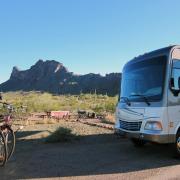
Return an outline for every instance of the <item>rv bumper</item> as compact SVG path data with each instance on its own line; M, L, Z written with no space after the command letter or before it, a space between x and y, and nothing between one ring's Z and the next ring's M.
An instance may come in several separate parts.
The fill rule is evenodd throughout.
M154 134L149 134L137 132L130 132L124 131L120 129L115 129L115 134L116 134L120 136L130 138L141 139L146 141L158 143L162 144L169 143L174 143L176 138L175 135L170 135Z

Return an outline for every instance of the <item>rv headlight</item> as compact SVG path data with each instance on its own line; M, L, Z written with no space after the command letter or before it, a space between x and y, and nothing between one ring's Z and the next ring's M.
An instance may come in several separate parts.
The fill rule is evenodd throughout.
M150 130L161 131L162 129L162 124L159 122L155 122L157 121L153 122L155 121L149 122L151 121L147 122L144 129L146 130Z

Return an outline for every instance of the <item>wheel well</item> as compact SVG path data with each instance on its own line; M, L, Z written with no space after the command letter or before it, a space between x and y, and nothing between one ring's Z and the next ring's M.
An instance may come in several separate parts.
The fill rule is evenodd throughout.
M180 126L177 131L176 136L179 132L180 134Z

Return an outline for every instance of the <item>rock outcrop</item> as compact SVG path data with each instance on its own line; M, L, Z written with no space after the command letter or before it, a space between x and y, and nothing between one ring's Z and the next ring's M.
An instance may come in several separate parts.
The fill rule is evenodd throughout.
M68 71L66 67L62 66L64 65L54 60L48 60L46 61L40 60L35 64L30 69L22 71L15 67L14 67L9 80L5 82L0 85L0 90L4 91L21 91L19 90L26 91L43 91L58 94L73 94L88 93L92 93L96 92L98 94L103 94L114 95L118 94L120 85L121 73L113 73L102 76L99 74L94 74L92 73L84 75L77 75L73 73Z

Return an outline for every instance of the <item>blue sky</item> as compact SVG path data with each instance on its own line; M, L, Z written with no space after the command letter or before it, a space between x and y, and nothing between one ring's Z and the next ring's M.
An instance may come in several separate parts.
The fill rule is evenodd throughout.
M27 1L23 0L0 0L0 59L1 65L0 78L0 82L6 81L9 77L13 66L17 66L21 69L27 69L39 59L54 59L63 63L69 70L79 74L83 74L91 72L104 74L111 72L120 72L125 62L134 57L145 52L149 51L172 44L180 44L180 1L178 0L119 0L31 0Z

